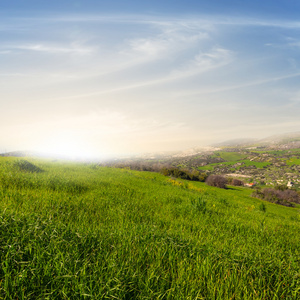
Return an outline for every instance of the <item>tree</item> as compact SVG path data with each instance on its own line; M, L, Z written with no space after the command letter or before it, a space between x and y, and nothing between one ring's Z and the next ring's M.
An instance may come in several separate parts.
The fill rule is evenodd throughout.
M205 182L209 185L212 186L226 189L227 180L226 178L220 175L211 175L209 176L208 176Z
M238 179L234 178L232 181L232 185L235 186L243 186L244 183L242 183L244 182Z

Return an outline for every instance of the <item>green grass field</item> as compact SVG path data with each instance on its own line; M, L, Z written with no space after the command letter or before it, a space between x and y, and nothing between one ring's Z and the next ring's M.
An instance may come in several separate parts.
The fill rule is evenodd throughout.
M218 156L225 160L225 161L230 162L234 162L236 161L245 159L247 156L247 155L236 152L217 152L213 155L216 156Z
M268 162L261 162L246 160L240 160L242 161L238 161L241 162L245 165L243 166L255 166L257 168L262 168L267 166L271 164ZM238 168L240 168L239 166Z
M296 157L293 157L291 158L287 160L286 159L286 164L290 166L293 165L300 165L300 159Z
M259 162L247 160L239 160L237 161L230 161L226 162L216 163L209 164L205 166L198 167L199 170L214 170L214 167L222 166L228 166L233 168L230 169L232 170L239 169L243 167L254 166L257 168L262 168L271 164L268 162ZM236 164L237 163L242 163L242 165L240 166L232 167Z
M171 179L156 173L132 171L124 169L104 168L89 164L43 161L27 159L32 165L13 158L0 158L0 299L223 299L300 299L300 220L299 207L293 208L279 206L250 197L252 190L245 188L231 187L226 190L210 187L202 183Z
M260 154L267 153L277 156L281 156L286 155L291 153L294 154L298 154L300 153L300 149L298 148L294 148L296 149L282 150L251 150L252 153L256 153Z
M232 166L237 162L223 162L219 163L214 163L199 167L197 168L200 170L214 170L214 167L223 166L221 165L226 166Z

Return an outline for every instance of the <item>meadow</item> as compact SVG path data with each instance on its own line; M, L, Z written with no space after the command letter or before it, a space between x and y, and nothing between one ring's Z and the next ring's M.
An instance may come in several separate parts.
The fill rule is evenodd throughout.
M104 167L93 164L31 159L0 158L0 299L223 299L300 299L300 219L299 206L293 208L276 205L251 197L252 190L242 187L230 187L226 190L208 186L204 183L174 179L156 173Z
M300 165L300 159L296 157L293 157L291 158L287 160L286 159L286 164L290 166L295 165Z
M214 170L215 167L222 166L228 166L228 167L231 171L238 170L241 168L250 166L254 166L259 169L261 169L270 165L270 163L268 162L261 162L253 161L245 159L246 160L232 161L218 163L214 163L199 167L197 168L200 170ZM238 166L233 166L238 163L242 164Z
M236 161L245 159L247 156L247 155L237 152L225 152L221 151L219 152L214 152L216 153L212 156L215 157L220 157L226 161L229 162L236 162Z

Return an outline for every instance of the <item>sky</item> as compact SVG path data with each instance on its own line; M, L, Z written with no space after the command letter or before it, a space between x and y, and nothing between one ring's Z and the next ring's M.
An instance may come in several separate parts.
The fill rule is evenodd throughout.
M28 150L73 157L106 158L142 153L183 150L238 138L263 138L270 135L300 131L300 2L287 0L243 1L166 0L162 1L86 0L45 1L39 0L0 1L0 152Z

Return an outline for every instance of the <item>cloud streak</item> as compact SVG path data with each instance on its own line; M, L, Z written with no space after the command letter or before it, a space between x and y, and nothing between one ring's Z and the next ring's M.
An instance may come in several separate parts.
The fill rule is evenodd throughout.
M62 47L48 46L40 44L31 44L33 45L28 45L10 46L6 47L8 52L15 50L35 51L36 52L46 52L52 54L60 54L58 53L65 54L73 54L71 53L78 54L89 54L93 52L93 50L88 48L78 47Z

